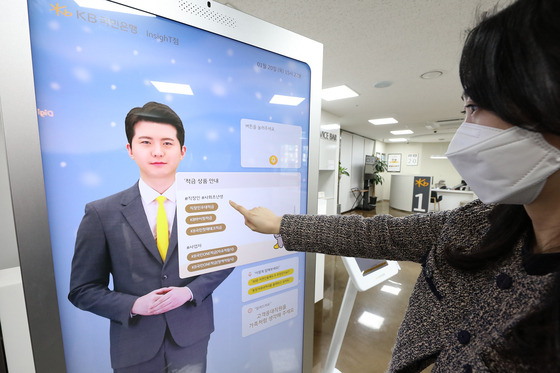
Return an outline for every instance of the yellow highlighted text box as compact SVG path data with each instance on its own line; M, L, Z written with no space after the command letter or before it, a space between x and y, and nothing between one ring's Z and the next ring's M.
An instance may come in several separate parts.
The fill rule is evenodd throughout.
M249 280L248 283L250 286L269 281L282 277L290 275L294 273L294 268L290 268L288 269L273 273L262 276Z
M249 289L248 291L249 295L255 294L261 292L292 283L295 279L292 277L288 277L283 279L269 283L254 287Z

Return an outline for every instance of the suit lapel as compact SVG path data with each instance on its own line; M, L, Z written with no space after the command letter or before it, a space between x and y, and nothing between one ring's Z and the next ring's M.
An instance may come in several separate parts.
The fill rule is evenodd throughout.
M138 186L137 184L124 193L121 201L122 213L125 218L142 242L148 251L158 260L163 263L163 262L157 248L156 242L149 226L143 206Z

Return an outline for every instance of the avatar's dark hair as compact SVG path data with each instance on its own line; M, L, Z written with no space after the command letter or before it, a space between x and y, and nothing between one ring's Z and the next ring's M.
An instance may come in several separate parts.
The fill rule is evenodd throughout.
M136 107L130 110L125 119L125 130L127 138L129 144L132 145L132 140L134 136L134 127L136 123L143 120L148 121L162 123L172 125L177 131L177 138L179 141L181 147L184 145L185 131L180 117L167 105L155 102L148 102L142 107Z

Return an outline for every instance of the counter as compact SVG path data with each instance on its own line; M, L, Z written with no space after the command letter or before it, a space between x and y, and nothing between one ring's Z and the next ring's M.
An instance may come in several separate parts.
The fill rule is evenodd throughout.
M411 175L393 174L391 177L391 184L389 205L392 208L404 211L415 212L420 212L413 205L419 204L414 200L419 197L414 190L414 180L417 175ZM477 198L473 191L465 191L445 189L431 189L443 198L439 203L439 211L454 209ZM434 211L434 205L429 197L425 197L430 199L429 207L429 211ZM431 182L431 177L424 177L426 180Z
M477 198L473 191L465 191L445 189L433 189L431 190L437 192L438 196L442 196L442 200L439 202L441 211L446 210L450 210L459 207L464 204L474 200ZM430 211L434 211L434 204L430 202Z

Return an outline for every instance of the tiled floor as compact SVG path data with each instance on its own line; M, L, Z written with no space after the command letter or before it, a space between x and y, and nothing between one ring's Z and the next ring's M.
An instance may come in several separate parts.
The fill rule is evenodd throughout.
M402 320L415 282L420 272L420 264L405 262L399 262L401 269L398 274L383 283L402 289L399 294L395 295L381 291L381 285L376 286L369 290L357 294L339 356L335 367L342 373L371 373L384 372L387 368L390 361L392 348L396 338L398 328ZM348 275L340 257L327 256L325 262L325 292L323 300L315 304L314 362L313 373L323 373L324 365L348 279ZM355 210L351 212L367 216L372 216L376 214L390 214L394 216L401 216L409 214L389 208L388 202L384 201L377 204L376 210L370 211ZM358 320L365 311L384 319L380 329L372 329L361 324Z

